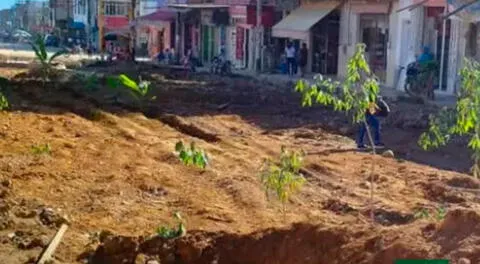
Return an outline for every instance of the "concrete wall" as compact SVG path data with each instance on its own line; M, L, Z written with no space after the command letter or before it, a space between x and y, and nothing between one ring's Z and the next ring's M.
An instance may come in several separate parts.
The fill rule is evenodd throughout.
M340 22L339 47L338 60L338 76L342 78L346 76L346 66L350 57L354 54L357 42L359 30L359 15L351 11L351 2L347 1L341 9Z

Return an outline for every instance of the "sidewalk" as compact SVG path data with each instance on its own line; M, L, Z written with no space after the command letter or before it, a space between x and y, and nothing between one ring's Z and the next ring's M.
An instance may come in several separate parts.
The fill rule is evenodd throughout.
M303 79L309 81L307 82L313 83L315 74L308 74L303 78L297 75L291 76L284 74L270 74L266 73L256 74L251 71L247 70L235 70L235 73L242 75L247 76L275 84L286 84L290 83L295 84L299 80ZM455 105L456 101L456 96L452 95L438 94L438 92L435 96L435 100L431 103L441 106L451 106ZM392 98L405 97L409 96L403 91L398 90L394 90L393 88L382 85L380 88L382 96ZM326 76L327 78L336 79L336 76Z

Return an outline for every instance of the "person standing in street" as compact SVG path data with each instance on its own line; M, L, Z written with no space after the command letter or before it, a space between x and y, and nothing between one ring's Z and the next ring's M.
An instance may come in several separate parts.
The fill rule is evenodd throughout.
M286 49L285 47L285 52L287 60L288 73L291 77L292 76L294 72L295 62L296 52L295 48L291 42L290 41L287 45Z
M300 48L299 64L301 72L301 77L304 77L305 75L306 67L308 59L308 51L306 43L303 43L301 49Z

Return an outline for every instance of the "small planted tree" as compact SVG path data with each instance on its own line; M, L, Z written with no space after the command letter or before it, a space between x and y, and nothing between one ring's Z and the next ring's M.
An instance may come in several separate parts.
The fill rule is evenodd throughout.
M208 157L204 150L199 149L195 146L194 142L191 142L190 146L188 147L181 141L180 141L176 143L175 147L175 151L182 163L187 166L191 166L192 165L202 169L205 169L209 162L209 158Z
M42 78L44 85L45 85L51 70L54 60L60 56L66 53L66 51L65 50L61 50L55 53L51 56L48 56L48 54L46 46L43 37L39 35L34 41L30 43L31 47L35 54L37 60L40 62Z
M474 176L478 178L480 175L480 64L466 60L465 65L460 74L462 79L460 91L454 108L444 108L436 115L430 117L429 130L420 136L419 145L426 150L434 149L445 145L455 136L465 136L469 138L468 146L473 152L472 158L474 163L471 170Z
M0 111L8 108L9 107L9 103L6 97L3 93L3 90L7 88L9 81L8 79L1 77L0 78Z
M360 123L365 126L369 142L372 147L371 150L372 154L376 154L375 142L373 140L366 118L367 111L371 114L375 114L379 108L376 102L379 91L379 85L376 77L371 70L365 58L365 44L358 44L355 53L348 61L346 79L343 83L324 78L320 75L316 77L315 83L310 85L306 81L300 80L296 86L296 91L302 93L302 106L308 107L314 104L318 104L331 107L336 111L344 113L351 116L353 123ZM370 179L370 216L374 221L373 204L373 197L374 189L373 184L375 165L374 160L372 156L372 163Z
M271 160L266 160L262 167L260 177L261 175L261 182L265 189L267 197L272 193L279 199L282 204L282 209L285 219L286 213L286 204L292 195L298 191L305 182L305 179L300 172L302 166L303 154L299 152L292 151L288 151L282 146L279 163L277 163Z
M160 226L157 230L157 235L165 239L172 239L180 237L185 235L187 231L185 225L184 221L180 214L181 213L175 212L174 217L177 223L177 227L164 226L166 225Z
M7 99L1 91L0 92L0 111L8 108L9 106L8 100Z

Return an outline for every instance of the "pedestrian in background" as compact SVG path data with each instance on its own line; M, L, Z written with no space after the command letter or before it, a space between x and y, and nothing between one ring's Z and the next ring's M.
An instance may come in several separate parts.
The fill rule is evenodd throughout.
M288 42L286 49L285 47L285 52L287 60L288 73L291 77L294 73L294 69L296 61L296 52L295 48L291 42Z

